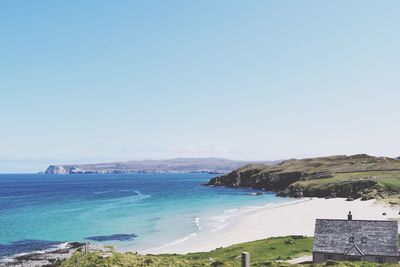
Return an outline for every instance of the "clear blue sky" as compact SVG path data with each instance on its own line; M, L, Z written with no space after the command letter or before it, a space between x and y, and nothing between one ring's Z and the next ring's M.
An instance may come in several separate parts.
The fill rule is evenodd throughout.
M277 159L338 154L368 153L375 155L400 156L400 1L214 1L22 1L0 2L0 172L37 171L52 163L66 163L155 158L215 156L236 159Z

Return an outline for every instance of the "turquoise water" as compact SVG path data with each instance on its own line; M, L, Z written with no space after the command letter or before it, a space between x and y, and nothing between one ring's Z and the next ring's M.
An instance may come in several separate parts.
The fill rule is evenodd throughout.
M288 201L269 192L259 196L253 196L254 190L246 189L232 189L221 187L211 187L201 186L215 175L194 173L186 174L165 174L153 173L148 174L114 175L22 175L0 175L0 257L33 250L44 249L59 242L86 241L88 237L101 237L96 239L111 239L101 244L112 244L120 248L127 247L139 250L158 247L184 237L205 228L211 229L220 227L225 220L221 220L221 214L228 215L241 207Z

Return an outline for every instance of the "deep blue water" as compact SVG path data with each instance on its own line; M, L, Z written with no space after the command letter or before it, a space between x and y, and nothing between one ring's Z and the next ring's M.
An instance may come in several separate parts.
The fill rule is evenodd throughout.
M266 193L260 196L250 196L251 190L201 186L214 176L209 174L154 174L108 175L41 175L37 174L9 175L0 175L0 257L32 250L40 250L60 242L96 240L119 246L128 245L133 248L142 249L156 247L183 237L205 227L218 227L218 220L212 220L215 216L227 210L247 206L258 205L268 202L280 202L285 200Z

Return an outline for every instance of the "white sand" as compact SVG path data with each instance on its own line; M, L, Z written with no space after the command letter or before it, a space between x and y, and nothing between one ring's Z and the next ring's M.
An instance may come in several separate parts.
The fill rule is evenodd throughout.
M225 247L233 244L277 236L296 235L300 235L313 236L315 220L317 218L346 219L348 211L352 211L353 219L370 219L375 220L396 219L400 219L399 212L399 208L394 208L390 206L375 202L375 200L365 201L356 200L354 201L346 201L340 198L332 199L310 198L305 198L293 202L272 206L270 205L243 213L239 216L231 218L226 227L215 231L201 232L194 234L183 239L160 247L140 252L143 253L179 253L181 254L191 252L209 251L219 247ZM386 216L381 214L386 211Z

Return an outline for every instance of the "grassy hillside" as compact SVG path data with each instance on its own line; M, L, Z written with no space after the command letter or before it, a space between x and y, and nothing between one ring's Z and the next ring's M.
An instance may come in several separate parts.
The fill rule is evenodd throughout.
M281 196L301 197L305 196L314 197L347 197L367 199L374 198L391 198L391 201L396 202L400 193L400 160L384 157L375 157L362 154L361 155L345 156L336 156L284 161L278 164L268 166L263 164L249 165L238 169L226 175L214 178L210 180L209 185L236 187L246 187L277 192Z
M96 252L85 254L78 252L71 258L60 265L66 267L72 267L79 266L84 267L101 266L105 267L156 266L186 266L210 266L214 267L221 266L233 267L240 266L240 259L242 251L248 251L251 255L252 266L262 266L275 265L274 260L285 260L301 256L307 254L311 254L312 244L312 238L302 237L281 237L277 238L272 238L234 245L226 248L217 249L210 252L198 253L192 253L185 255L169 255L171 254L153 256L151 255L144 256L131 253L121 253L111 252L107 253L101 252Z
M129 267L193 267L240 267L240 259L241 253L246 251L251 253L251 267L272 266L293 266L284 261L304 255L310 255L312 250L312 245L313 239L305 237L303 238L289 236L285 237L272 238L239 244L224 248L217 249L211 252L197 253L192 253L185 255L148 255L144 256L132 253L102 252L93 252L84 254L80 252L75 253L72 257L61 264L62 267ZM399 267L399 264L394 265L359 262L330 262L322 264L304 264L296 266L315 267L325 266L352 267L364 267L387 266Z
M331 178L312 180L307 180L295 182L291 186L302 189L304 196L320 196L322 197L334 193L341 195L343 195L340 190L348 192L353 192L348 195L356 198L360 197L365 200L374 198L381 199L387 198L394 199L400 195L400 171L372 171L368 172L338 173Z

